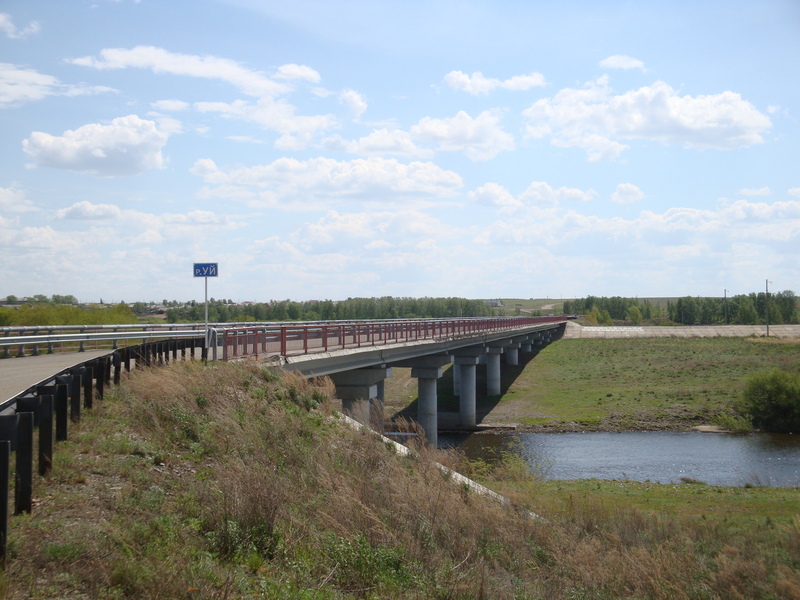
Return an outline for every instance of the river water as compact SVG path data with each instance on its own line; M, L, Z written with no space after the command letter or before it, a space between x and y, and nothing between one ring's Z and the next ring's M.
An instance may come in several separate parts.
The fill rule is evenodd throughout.
M786 435L755 433L746 435L717 434L694 432L550 433L510 433L448 434L440 432L439 447L458 447L470 458L481 458L488 461L498 458L504 452L516 452L526 459L534 473L550 480L595 479L648 481L662 483L679 483L684 478L722 486L762 485L800 487L800 435Z

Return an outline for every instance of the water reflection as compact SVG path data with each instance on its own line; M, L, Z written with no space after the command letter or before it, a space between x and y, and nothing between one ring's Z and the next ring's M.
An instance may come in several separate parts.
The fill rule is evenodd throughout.
M505 452L516 452L526 459L535 473L552 480L585 479L625 479L675 484L683 479L692 479L715 485L738 486L748 484L800 487L800 436L768 434L732 435L691 432L647 432L593 433L540 433L456 434L439 434L440 446L460 448L469 458L479 458L489 461L497 460Z

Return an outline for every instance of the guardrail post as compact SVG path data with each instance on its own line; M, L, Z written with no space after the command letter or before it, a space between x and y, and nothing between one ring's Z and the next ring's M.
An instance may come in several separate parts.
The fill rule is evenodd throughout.
M82 376L82 381L84 393L84 408L91 409L93 405L93 375L94 367L90 364L86 364Z
M94 367L93 371L95 380L95 386L97 391L98 399L102 400L104 396L105 382L105 361L102 357L94 361Z
M3 353L3 358L10 358L10 347L8 346L4 346ZM9 329L5 334L5 337L9 337L11 332Z
M56 433L55 437L56 441L66 441L68 437L69 406L68 385L64 384L56 384L56 393L54 399Z
M40 475L44 476L52 470L53 460L53 405L54 395L48 394L40 397L38 413L39 442L38 447L38 470Z
M103 357L101 359L103 367L104 378L104 382L106 385L110 385L112 380L112 362L113 362L111 357Z
M120 385L121 379L122 362L122 358L119 351L112 353L112 361L114 369L113 381L116 386Z
M118 340L115 338L113 341L112 349L115 350L119 349L118 348ZM119 331L119 328L117 327L116 326L113 330L115 333Z
M81 340L79 343L79 352L85 352L85 341ZM80 329L81 333L85 333L85 326Z
M82 376L84 369L83 367L76 367L70 370L69 392L70 400L70 417L72 422L76 423L80 421L81 398Z
M10 465L11 442L7 440L0 440L0 566L5 567L7 552L8 523L9 511Z
M32 511L33 451L33 434L34 422L33 413L27 412L17 413L16 434L15 511L16 515Z

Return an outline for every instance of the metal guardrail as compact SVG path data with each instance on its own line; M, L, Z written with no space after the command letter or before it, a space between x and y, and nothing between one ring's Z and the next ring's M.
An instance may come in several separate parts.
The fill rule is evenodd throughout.
M188 324L142 324L98 325L0 327L0 358L12 358L12 348L17 348L15 356L25 356L26 348L30 348L30 354L35 356L41 353L40 346L45 346L48 354L64 351L85 351L87 344L97 349L108 348L113 351L119 348L119 342L127 342L141 339L143 343L150 340L169 338L189 338L199 335L204 335L205 323L190 323ZM208 326L214 329L227 326L241 326L245 323L225 324L213 323Z
M70 423L79 423L82 409L92 409L95 398L102 399L107 385L120 383L122 371L131 371L132 363L138 366L159 365L179 360L194 360L197 348L201 350L201 358L206 360L208 352L205 336L198 337L196 330L191 337L173 335L170 339L146 342L112 351L107 355L93 359L55 374L0 404L0 564L4 565L7 554L11 453L15 452L14 514L31 513L33 506L34 447L38 456L38 473L44 477L52 470L54 443L67 440ZM36 431L39 439L34 442Z
M503 317L495 318L440 319L339 322L320 322L300 324L278 324L270 326L256 326L225 328L222 333L223 360L228 360L264 356L285 356L352 348L418 341L450 339L511 330L529 325L566 322L567 317Z

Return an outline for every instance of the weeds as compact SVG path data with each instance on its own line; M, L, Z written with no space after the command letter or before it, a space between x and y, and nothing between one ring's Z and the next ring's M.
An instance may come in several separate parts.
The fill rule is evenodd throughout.
M63 451L71 473L84 472L84 477L37 479L35 494L41 500L33 515L12 518L9 560L0 587L2 598L177 598L195 600L254 597L320 600L354 598L438 598L445 599L580 598L793 598L800 587L800 520L775 515L769 526L745 527L740 522L667 515L662 511L634 508L630 496L613 497L598 484L591 492L556 492L511 451L490 465L467 465L458 453L443 453L420 445L406 458L369 433L341 428L330 418L333 388L327 380L312 382L263 370L255 365L178 365L155 372L137 372L86 416ZM547 516L547 521L531 519L527 513L470 492L433 463L468 468L525 507ZM740 489L739 494L771 493L769 488ZM710 496L718 495L710 486L689 486Z

